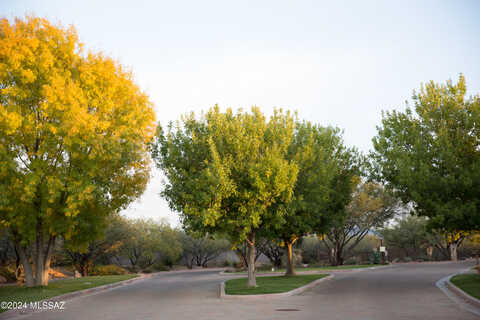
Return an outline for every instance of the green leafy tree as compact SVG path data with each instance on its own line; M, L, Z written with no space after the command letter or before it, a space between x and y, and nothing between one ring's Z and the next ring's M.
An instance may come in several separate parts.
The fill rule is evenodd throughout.
M82 276L88 276L92 268L94 263L101 260L104 264L108 264L113 257L118 257L121 248L125 237L124 230L120 227L123 222L123 218L118 215L112 215L107 219L100 219L92 225L81 224L84 229L79 229L79 235L63 242L64 251L75 268ZM92 233L98 234L92 238Z
M411 201L418 215L429 217L428 228L454 232L478 230L480 226L480 96L466 97L466 82L462 74L457 83L449 81L444 85L429 83L413 94L413 108L407 107L405 112L388 112L383 116L382 125L378 127L378 134L373 140L375 150L372 154L375 164L373 172L377 179L384 182L398 194L406 203Z
M282 242L278 240L274 240L266 238L257 239L257 251L267 257L271 263L274 267L281 268L282 264L282 259L285 253L285 247Z
M171 124L165 135L160 129L156 142L152 147L153 151L152 155L168 179L163 194L172 208L181 213L183 222L187 229L201 232L220 233L227 235L235 246L245 241L249 244L248 286L256 286L254 259L256 234L261 230L279 221L284 212L280 210L269 210L276 202L287 202L291 198L298 169L295 163L287 159L288 148L294 136L295 121L289 113L276 111L269 120L254 106L251 111L234 113L229 109L222 113L216 105L198 120L192 115L183 118L182 124L178 123L175 127Z
M120 254L126 256L135 270L139 268L145 269L157 263L171 266L180 258L183 250L179 232L173 229L167 224L161 222L157 222L151 219L129 219L123 218L124 235L123 244L120 250Z
M190 234L182 233L181 235L183 250L183 259L186 266L191 269L195 265L199 267L207 267L209 262L219 257L223 253L231 249L231 244L226 239L216 238L208 234L205 235L192 233Z
M427 220L425 217L408 216L406 217L396 219L396 223L392 226L386 228L380 229L380 232L383 236L387 247L392 248L396 248L402 251L405 255L407 257L414 259L425 255L425 249L430 246L431 240L426 228Z
M80 237L97 236L96 232L79 233L112 213L119 211L143 193L149 177L149 160L147 148L155 129L154 111L147 97L133 82L132 75L116 62L100 53L85 53L74 29L66 29L54 26L45 19L29 17L11 22L7 19L0 19L0 224L8 227L24 268L27 286L47 285L50 263L56 239Z
M366 235L374 229L383 227L384 223L391 219L403 209L400 200L396 198L381 185L371 182L367 182L359 185L354 192L353 197L351 201L346 208L345 213L347 214L335 217L331 226L322 238L323 242L328 250L331 254L331 261L332 265L343 265L345 255L348 255L362 240Z
M313 232L317 233L324 232L336 216L344 216L344 209L350 200L353 189L357 183L360 171L361 157L355 150L345 147L339 128L323 127L304 122L297 124L294 138L289 148L289 157L298 165L299 171L294 190L293 200L287 204L279 203L272 208L284 207L286 212L283 216L282 223L276 224L271 236L282 240L285 245L287 260L286 275L294 275L293 250L294 243L301 237Z

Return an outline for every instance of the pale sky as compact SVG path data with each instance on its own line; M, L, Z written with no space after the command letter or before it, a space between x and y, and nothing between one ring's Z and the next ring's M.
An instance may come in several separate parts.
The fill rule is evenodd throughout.
M343 129L346 143L366 152L372 147L371 141L381 120L381 110L403 110L414 89L429 80L444 82L448 79L457 80L459 72L465 74L470 94L480 94L480 1L317 1L244 1L178 1L136 1L0 0L0 15L9 18L33 14L66 25L74 24L87 49L104 52L133 70L136 82L148 93L155 106L157 118L163 126L186 112L206 110L217 102L221 107L248 108L255 104L268 114L276 107L298 111L299 117L324 125L336 125ZM162 188L160 172L153 172L153 177L144 196L122 213L130 217L165 218L174 225L178 225L178 217L158 195Z

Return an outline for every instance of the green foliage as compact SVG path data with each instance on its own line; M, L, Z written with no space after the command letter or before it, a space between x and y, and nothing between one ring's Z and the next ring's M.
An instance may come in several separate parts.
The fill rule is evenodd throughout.
M382 125L378 127L378 134L373 140L375 150L372 154L374 177L385 182L406 202L411 202L419 215L429 217L428 226L434 229L442 229L449 232L476 230L480 228L480 101L479 95L467 98L465 78L461 74L457 83L448 80L447 85L440 85L430 82L413 94L413 109L408 107L405 112L388 112L383 115Z
M53 25L45 19L28 17L11 22L4 17L0 20L0 224L10 229L25 268L28 285L33 285L32 267L27 256L28 247L34 244L39 250L33 250L36 273L35 280L37 285L45 285L48 281L48 269L56 238L62 237L74 241L80 246L100 235L104 219L110 214L124 208L144 191L149 177L150 163L147 150L147 144L153 136L155 119L152 106L148 98L132 80L132 75L120 65L101 53L85 53L73 27L67 29Z
M52 282L46 286L43 287L39 286L34 287L16 286L4 286L0 287L0 301L11 301L32 302L50 298L67 293L86 289L126 280L137 277L139 275L130 275L95 276L73 279L59 280ZM0 309L0 313L8 310Z
M298 167L293 162L286 160L287 149L293 139L294 123L291 114L278 111L268 121L258 108L252 108L251 112L239 112L235 114L229 109L223 113L216 107L211 109L198 120L192 115L184 117L176 126L170 124L166 133L159 129L156 142L152 147L152 155L158 166L168 178L163 195L169 203L171 208L181 213L183 223L187 229L204 232L221 232L227 234L234 243L241 243L251 232L260 228L267 221L278 221L283 212L272 212L268 210L274 203L287 201L291 198Z
M15 270L14 266L10 266L0 266L0 276L3 276L7 281L8 282L14 282L17 280L16 277Z
M146 268L156 263L160 263L166 265L173 265L180 257L182 253L182 247L179 232L173 229L168 225L164 223L159 223L152 220L138 219L132 220L123 218L118 228L124 229L123 234L122 245L120 249L120 253L128 257L133 267Z
M381 253L377 251L376 251L369 253L369 263L372 264L380 264L381 262Z
M239 295L268 294L286 292L308 284L309 283L327 276L327 274L316 274L312 275L299 275L290 277L280 276L257 277L258 286L253 288L247 286L247 279L245 278L228 280L225 285L225 294Z
M162 195L167 199L171 208L181 213L183 225L188 230L203 233L220 233L228 236L235 246L247 241L250 248L249 278L251 285L255 286L254 267L255 236L258 231L282 222L283 211L280 206L275 210L271 210L276 204L287 203L291 200L298 169L295 163L287 159L288 148L293 138L295 123L290 113L276 110L268 121L257 107L252 107L251 112L238 111L235 115L230 108L222 113L216 105L198 120L192 114L183 118L175 127L171 123L166 133L159 129L156 140L152 147L152 156L168 179Z
M346 206L350 201L352 192L358 182L362 158L360 154L353 148L345 147L340 130L332 127L321 127L305 121L296 125L294 138L289 148L289 157L297 164L299 171L294 190L293 200L287 204L280 203L272 208L276 210L283 206L287 209L282 222L271 229L270 237L283 240L286 244L294 242L301 237L309 233L323 233L331 223L333 218L344 215Z
M91 272L90 273L91 276L97 276L116 275L124 275L130 273L125 269L116 265L98 265L100 266L95 266Z
M389 220L399 213L402 208L401 202L389 192L383 186L373 182L366 182L359 185L353 194L353 198L345 209L345 214L336 216L332 220L331 226L323 238L323 242L330 252L333 248L332 264L336 265L343 264L344 255L349 254L373 229L381 227Z
M209 262L219 257L223 253L233 248L228 240L217 237L214 237L208 234L204 235L190 232L189 234L185 233L181 233L181 238L183 249L183 255L182 259L187 267L191 268L195 265L199 267L206 267Z
M453 284L461 289L470 295L478 299L480 299L480 274L459 274L461 275L456 275L449 280L453 283Z
M390 248L398 248L404 251L405 256L414 258L424 255L425 248L431 244L431 239L426 229L427 219L423 217L409 216L402 219L396 219L395 225L389 228L385 228L380 231L384 237L386 246Z

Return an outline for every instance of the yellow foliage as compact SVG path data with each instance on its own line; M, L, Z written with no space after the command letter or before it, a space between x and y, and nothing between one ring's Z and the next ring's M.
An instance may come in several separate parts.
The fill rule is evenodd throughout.
M75 233L68 228L76 228L78 223L73 221L79 214L101 214L91 208L102 205L105 211L115 211L139 196L146 186L150 164L147 143L151 141L155 130L155 118L152 105L148 98L133 81L132 74L118 63L101 53L84 52L73 27L65 28L53 25L46 19L28 16L24 19L16 19L12 22L5 18L0 20L0 135L2 143L0 147L0 223L16 224L20 235L34 229L34 217L42 218L46 227L50 222L54 229L58 227L67 236Z

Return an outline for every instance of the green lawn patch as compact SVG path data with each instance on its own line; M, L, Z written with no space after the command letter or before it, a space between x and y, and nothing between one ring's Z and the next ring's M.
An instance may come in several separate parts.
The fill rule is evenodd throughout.
M453 284L475 298L480 299L480 275L478 274L461 274L453 277L450 280Z
M295 270L297 272L309 271L342 270L356 269L374 267L382 266L383 265L368 264L366 265L350 265L332 266L310 267L296 267ZM263 269L260 267L261 268L257 268L257 273L285 273L286 269L282 268L278 269L275 269L275 271L271 271L271 269ZM240 274L245 274L248 272L244 271L239 271L241 272L233 272L231 273Z
M326 277L328 274L311 274L311 275L281 276L274 276L256 277L257 287L253 288L247 287L247 278L233 279L226 281L225 286L225 290L226 294L235 295L246 295L263 294L280 293L289 291L305 285L313 281Z
M4 302L12 301L33 302L54 297L60 295L76 291L109 284L137 277L139 276L135 274L129 274L125 275L94 276L78 278L76 279L70 279L51 281L47 287L33 287L29 288L24 286L4 286L0 287L0 301ZM0 309L0 313L8 310Z

